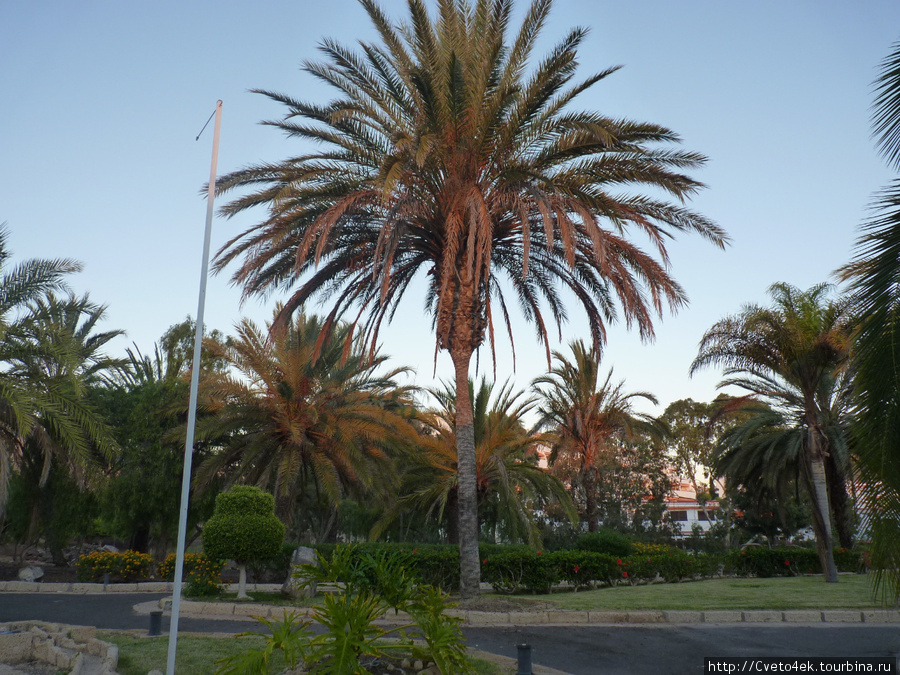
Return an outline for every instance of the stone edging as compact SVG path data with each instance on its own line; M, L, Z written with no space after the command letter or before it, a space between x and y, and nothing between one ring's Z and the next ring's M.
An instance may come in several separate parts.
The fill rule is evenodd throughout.
M84 671L104 675L115 675L118 661L118 646L96 639L96 627L77 626L37 621L0 622L0 663L13 665L35 661L51 665L73 675L78 675Z
M472 626L579 625L606 624L713 624L736 623L752 624L773 623L811 624L820 623L856 623L879 624L900 623L900 610L860 610L830 609L826 610L722 610L700 611L588 611L550 610L526 612L494 612L449 610L448 614L462 618L465 625ZM247 617L280 618L288 608L254 603L225 603L182 601L181 610L184 614L212 618ZM395 617L392 612L384 618L383 623L407 623L411 619L403 612ZM159 601L158 606L168 610L172 600L165 598ZM294 609L301 616L311 617L311 609Z
M107 585L100 583L53 583L14 581L0 582L0 592L16 592L92 594L103 593L141 593L145 592L160 593L172 593L174 583L165 581L129 583L111 583ZM282 589L282 584L247 584L248 591L255 591L278 592ZM227 589L237 584L223 584Z

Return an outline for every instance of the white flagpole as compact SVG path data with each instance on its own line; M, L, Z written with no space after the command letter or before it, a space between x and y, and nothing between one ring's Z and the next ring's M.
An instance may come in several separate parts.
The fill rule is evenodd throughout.
M191 477L192 455L196 417L205 303L212 221L222 107L222 101L218 100L216 106L213 145L208 193L208 197L198 306L191 377L189 406L185 446L177 548L166 674L175 675L175 665L185 547L189 492Z

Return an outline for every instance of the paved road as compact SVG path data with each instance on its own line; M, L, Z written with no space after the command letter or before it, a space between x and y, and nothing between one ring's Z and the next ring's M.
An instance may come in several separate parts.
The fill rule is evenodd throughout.
M729 624L711 625L617 625L581 627L556 627L468 629L466 633L469 646L515 658L517 643L531 644L534 663L559 669L575 675L640 675L699 674L704 672L704 659L708 657L757 657L761 656L802 657L824 656L843 657L877 656L897 658L900 654L900 625L835 624L750 626Z
M669 625L627 625L506 628L469 627L465 631L469 645L490 652L516 658L516 644L532 644L534 663L558 669L576 675L614 675L703 674L704 657L742 656L845 657L875 656L897 658L900 654L900 625L846 624L788 625ZM29 619L95 626L108 629L148 629L149 618L131 610L135 604L159 599L163 594L125 594L91 595L2 593L0 597L0 622ZM183 632L231 633L258 629L259 623L245 620L201 619L181 617L179 627ZM164 617L164 630L168 630L168 617Z

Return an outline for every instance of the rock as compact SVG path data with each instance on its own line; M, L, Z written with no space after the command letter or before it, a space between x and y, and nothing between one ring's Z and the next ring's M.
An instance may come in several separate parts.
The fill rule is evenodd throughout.
M31 582L39 581L44 576L44 572L42 568L37 566L28 566L19 570L18 575L18 579L22 581Z
M102 551L113 553L118 553L120 552L118 548L112 545L107 544L103 546L99 549Z
M302 578L294 575L299 571L299 567L303 565L314 565L318 566L318 558L315 550L311 548L302 546L295 549L292 555L288 576L282 587L282 593L294 597L314 597L316 593L316 584L314 581L302 591L298 590L298 585Z
M417 672L418 672L424 669L424 663L420 660L416 660L412 665L413 669Z

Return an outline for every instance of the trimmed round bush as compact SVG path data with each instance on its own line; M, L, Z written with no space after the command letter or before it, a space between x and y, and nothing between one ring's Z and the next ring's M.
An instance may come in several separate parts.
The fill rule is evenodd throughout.
M234 560L240 568L240 580L239 597L245 597L246 564L252 561L273 558L280 553L286 528L274 514L274 497L253 486L237 486L216 496L214 515L205 524L202 537L204 552L208 557Z

